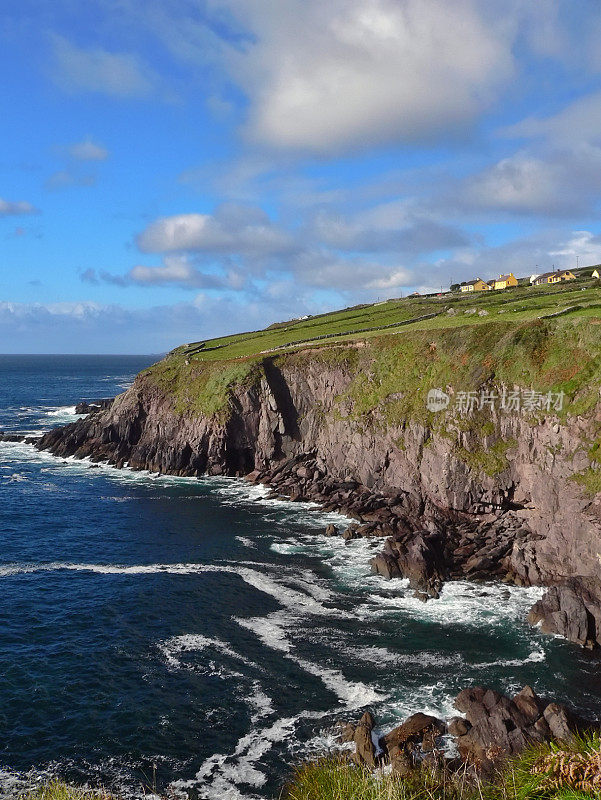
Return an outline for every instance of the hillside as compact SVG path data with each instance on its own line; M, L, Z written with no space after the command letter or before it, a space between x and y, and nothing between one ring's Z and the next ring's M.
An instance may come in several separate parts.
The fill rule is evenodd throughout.
M234 359L263 354L277 350L289 350L308 343L321 342L326 336L329 343L351 341L359 337L366 338L403 330L444 330L489 322L506 321L508 313L512 322L517 323L539 319L560 312L583 318L598 317L601 310L601 282L586 276L567 283L543 286L520 286L506 290L470 293L448 292L443 294L393 299L370 305L357 306L325 314L274 324L263 330L243 333L184 345L172 351L172 355L188 357L205 361ZM486 312L479 316L478 311Z

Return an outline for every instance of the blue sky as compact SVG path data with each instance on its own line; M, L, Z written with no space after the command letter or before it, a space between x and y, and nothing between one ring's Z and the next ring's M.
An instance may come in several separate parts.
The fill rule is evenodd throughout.
M525 3L519 0L166 0L23 0L0 8L0 352L163 352L178 344L344 306L448 286L450 282L509 271L522 275L555 267L601 262L601 8L596 0Z

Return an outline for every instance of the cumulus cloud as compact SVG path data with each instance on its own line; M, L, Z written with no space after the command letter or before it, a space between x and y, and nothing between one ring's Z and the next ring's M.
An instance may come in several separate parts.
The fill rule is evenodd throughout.
M574 216L593 211L596 207L601 186L601 147L582 146L568 151L551 151L538 156L526 151L519 152L494 164L464 182L455 198L448 198L448 203L470 208L474 210L483 209L521 214Z
M267 215L257 207L232 205L219 207L213 215L196 213L176 215L159 219L149 225L136 239L138 246L142 252L192 251L197 252L257 256L281 255L295 250L295 245L290 235L272 223Z
M485 16L475 0L429 0L333 0L325 4L319 0L279 0L277 14L261 0L232 0L225 5L257 35L253 44L242 49L232 49L227 60L231 70L250 98L249 134L254 139L272 146L328 153L347 147L364 147L388 141L420 141L436 139L463 132L495 95L498 87L513 74L511 43L506 27Z
M138 264L123 274L86 272L80 276L85 282L100 280L123 286L178 286L183 288L253 293L258 297L273 285L282 285L291 280L299 287L346 292L371 290L412 285L422 281L422 276L416 277L409 266L417 256L442 251L448 252L467 245L472 239L462 230L392 204L386 204L349 216L320 212L303 225L292 225L273 220L258 207L227 203L217 208L213 214L190 213L160 218L151 223L135 239L140 252L162 254L162 263L157 266Z
M478 248L467 248L431 265L423 264L424 274L430 276L433 284L450 283L450 277L455 282L476 277L491 278L501 273L512 271L517 276L527 276L558 268L576 268L578 256L580 266L601 263L601 235L588 231L572 231L561 228L549 228L529 236L512 240L496 246L482 246Z
M70 157L78 161L103 161L107 159L109 154L108 150L104 147L94 142L90 139L87 139L73 144L67 147L67 152Z
M231 269L225 275L209 273L196 267L185 257L171 257L164 258L163 266L152 266L136 265L124 276L126 281L130 283L145 286L154 286L177 285L185 288L202 289L218 289L241 290L245 285L245 280L241 273Z
M0 217L6 216L29 215L39 213L39 212L31 203L23 201L9 201L0 197Z
M154 72L136 56L131 54L110 52L101 48L80 48L61 36L55 34L52 38L55 67L55 79L62 89L72 92L94 92L122 98L147 96L154 90L157 82Z

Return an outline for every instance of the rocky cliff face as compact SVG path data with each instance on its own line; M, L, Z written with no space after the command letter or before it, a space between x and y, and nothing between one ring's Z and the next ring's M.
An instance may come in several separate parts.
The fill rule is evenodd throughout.
M520 414L503 414L490 408L485 426L467 425L461 420L386 419L376 411L367 416L357 414L347 391L354 373L345 360L328 362L304 352L302 359L264 358L252 383L231 386L226 413L212 416L177 409L172 395L146 374L108 408L45 435L37 445L61 456L72 455L107 461L115 465L181 475L221 474L246 475L273 484L290 495L317 499L334 507L353 509L353 497L364 496L355 513L365 524L380 509L380 534L390 534L389 559L401 558L411 543L410 537L417 529L444 537L442 557L461 567L484 554L474 570L450 569L449 576L494 574L522 584L570 584L570 591L578 597L580 583L585 584L591 621L583 638L580 625L577 641L601 641L601 607L590 600L601 597L597 586L601 548L601 496L588 497L571 476L589 466L585 443L601 420L601 407L587 417L569 416L561 422L550 414L535 421ZM570 625L561 623L560 599L556 596L536 621L555 613L546 629L570 635ZM395 535L399 553L390 555ZM500 453L491 467L489 453ZM436 563L436 580L441 579L441 566Z

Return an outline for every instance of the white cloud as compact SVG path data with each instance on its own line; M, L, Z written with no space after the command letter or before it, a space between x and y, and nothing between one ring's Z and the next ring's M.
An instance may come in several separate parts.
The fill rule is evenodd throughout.
M447 198L449 206L468 208L472 210L491 210L522 214L543 215L576 216L595 211L601 189L601 148L584 146L566 151L549 151L538 157L525 150L502 160L465 181L457 189L456 196Z
M580 266L601 263L601 235L586 231L573 231L556 228L550 228L531 236L509 241L501 245L468 249L460 251L451 258L443 259L432 265L423 265L423 273L432 284L456 282L480 276L485 279L510 271L520 278L558 268L576 268L578 256Z
M247 91L251 104L248 132L257 141L281 148L297 148L328 153L347 147L364 147L391 140L411 141L435 139L463 132L485 106L494 99L497 88L512 75L511 41L504 27L484 18L475 0L428 0L329 0L279 0L277 11L260 0L231 0L226 4L256 35L256 43L241 50L231 50L228 61L236 79Z
M134 266L124 277L125 282L145 286L178 285L185 288L226 289L238 291L244 289L246 282L244 276L238 271L230 270L224 275L205 272L191 264L186 256L175 255L166 257L162 266L152 267L141 265Z
M584 230L585 231L574 231L568 240L558 245L556 248L549 251L549 255L561 262L561 266L575 266L578 258L579 266L584 266L601 263L601 235Z
M123 98L130 97L140 97L148 95L155 89L156 77L151 69L142 63L138 57L131 54L110 52L101 48L80 48L70 42L62 36L54 35L53 40L56 82L65 90L75 92L95 92Z
M31 203L23 201L9 201L0 197L0 217L5 216L27 215L39 213L38 210Z
M95 143L89 139L84 140L73 144L67 147L67 152L70 157L79 161L102 161L106 160L109 154L108 150L104 147Z
M190 251L194 252L227 254L231 255L264 256L289 253L296 248L292 237L272 223L260 209L229 204L218 208L213 215L193 213L161 218L152 223L137 237L137 244L142 252Z
M457 228L426 217L417 215L400 202L380 205L352 216L337 215L326 211L321 211L316 215L311 228L312 235L319 242L329 246L354 252L381 253L399 253L410 254L431 252L463 246L469 242L465 233Z
M591 144L601 144L601 90L581 97L569 104L556 114L545 117L529 117L517 123L499 130L500 135L507 138L545 139L556 147L572 146L576 143L585 142Z

